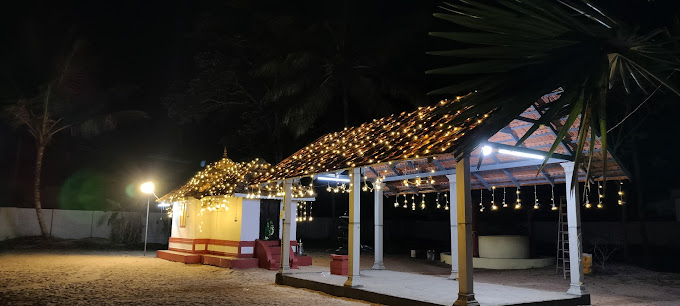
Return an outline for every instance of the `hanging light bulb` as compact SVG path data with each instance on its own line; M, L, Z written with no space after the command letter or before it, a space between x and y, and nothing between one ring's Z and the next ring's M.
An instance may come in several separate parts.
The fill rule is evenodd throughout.
M399 207L398 197L398 193L395 197L394 207L396 208Z
M540 207L540 206L537 196L537 187L538 186L534 185L534 194L535 198L534 207L532 208L536 209L539 209Z
M439 194L440 196L439 192L437 192L436 201L436 208L439 209L441 208L441 204L439 202Z
M504 187L503 190L503 194L502 207L507 208L508 206L506 202L506 187Z
M449 210L449 204L448 193L446 193L444 194L445 200L445 210Z
M421 197L421 210L424 210L426 208L425 199L425 194L422 194Z
M602 193L603 187L601 184L602 183L598 181L598 203L596 207L599 209L602 209L603 207L603 202L604 194Z
M404 194L404 203L402 207L405 209L408 207L407 204L407 196L408 195Z
M516 203L514 208L517 209L521 209L521 205L520 192L520 188L518 187L516 191Z
M551 189L551 210L555 211L558 210L558 209L555 204L555 203L554 186L554 184Z
M483 212L485 208L483 204L483 189L480 189L480 204L479 202L480 210L478 211Z
M619 197L618 201L618 205L624 205L623 195L624 195L623 191L622 190L623 183L621 180L619 183L619 189L618 193Z
M586 182L585 185L586 185L585 190L585 195L584 193L585 198L585 202L584 207L588 209L592 207L592 205L589 200L589 191L590 187L589 186L589 182Z
M494 211L498 209L498 207L495 203L495 193L496 187L494 186L492 186L492 194L491 207L492 211Z

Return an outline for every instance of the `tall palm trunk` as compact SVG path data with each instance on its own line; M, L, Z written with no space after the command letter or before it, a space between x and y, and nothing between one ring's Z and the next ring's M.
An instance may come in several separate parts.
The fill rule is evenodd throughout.
M44 154L44 151L46 146L44 143L38 142L37 147L37 151L35 168L34 183L34 199L37 217L41 232L43 237L48 237L48 232L43 218L42 211L40 195L40 188L41 172Z

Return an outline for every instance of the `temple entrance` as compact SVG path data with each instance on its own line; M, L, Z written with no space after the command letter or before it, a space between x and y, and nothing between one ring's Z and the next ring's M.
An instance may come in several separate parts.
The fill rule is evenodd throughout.
M260 223L259 240L278 240L279 236L279 226L280 204L280 200L262 199L260 202Z

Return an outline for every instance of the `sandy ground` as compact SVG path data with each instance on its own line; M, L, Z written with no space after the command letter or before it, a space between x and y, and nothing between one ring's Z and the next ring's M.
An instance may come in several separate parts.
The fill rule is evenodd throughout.
M339 298L308 290L274 285L275 272L260 269L234 270L202 265L187 265L150 257L142 257L140 252L110 251L62 251L58 252L25 253L9 252L0 254L0 305L42 305L49 304L72 305L131 304L149 305L168 304L196 305L200 304L247 305L367 305L363 302Z
M274 285L275 272L258 269L234 270L201 265L187 265L150 257L142 257L141 252L119 251L62 251L11 251L0 253L0 305L53 304L213 304L240 305L366 305L360 301L338 298L312 291ZM607 275L592 275L586 277L586 286L595 305L680 305L680 274L653 272L629 266L612 266ZM559 291L567 290L569 281L556 274L553 268L509 271L475 270L475 281L539 289ZM391 270L432 275L449 275L450 267L442 263L389 255L385 259L385 266ZM329 255L321 253L313 253L314 265L329 266ZM369 269L373 262L372 254L362 255L361 269Z

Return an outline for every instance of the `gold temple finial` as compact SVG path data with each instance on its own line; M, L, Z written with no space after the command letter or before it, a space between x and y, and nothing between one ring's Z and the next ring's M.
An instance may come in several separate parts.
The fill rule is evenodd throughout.
M227 151L226 146L224 147L223 158L227 158Z

